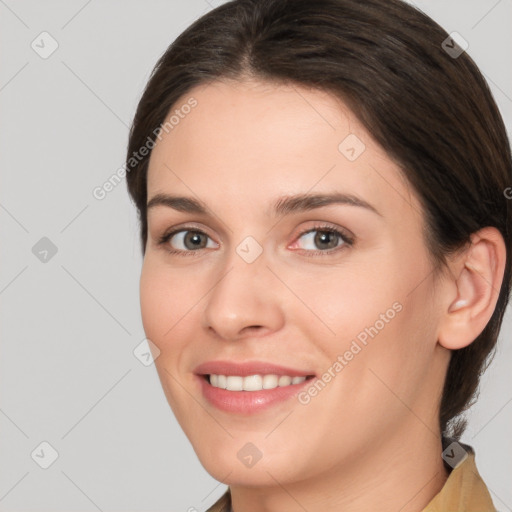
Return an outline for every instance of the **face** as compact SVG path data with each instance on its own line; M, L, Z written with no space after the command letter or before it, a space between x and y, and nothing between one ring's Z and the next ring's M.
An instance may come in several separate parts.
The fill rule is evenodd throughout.
M253 81L212 83L195 88L173 107L173 111L193 97L198 104L158 141L151 155L148 173L148 237L140 284L142 316L146 336L155 344L156 366L168 402L205 468L216 478L230 484L269 485L304 480L388 455L408 438L421 439L437 428L437 401L448 360L436 341L439 315L435 283L423 234L424 218L418 201L394 162L386 155L344 103L326 92Z

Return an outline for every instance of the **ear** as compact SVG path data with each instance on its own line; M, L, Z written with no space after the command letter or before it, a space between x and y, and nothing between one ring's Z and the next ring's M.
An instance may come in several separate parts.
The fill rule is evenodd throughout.
M451 350L455 350L468 346L479 336L491 318L496 306L504 274L506 255L506 247L501 233L495 227L486 227L471 235L471 244L449 264L451 272L450 282L446 289L445 304L439 326L438 341L441 346Z

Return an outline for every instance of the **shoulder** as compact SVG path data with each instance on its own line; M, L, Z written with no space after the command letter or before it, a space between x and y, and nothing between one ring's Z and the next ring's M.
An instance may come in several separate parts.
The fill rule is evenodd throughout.
M208 508L206 512L231 512L231 497L229 487L226 492L209 508Z
M451 439L451 442L443 452L443 458L447 461L454 460L454 466L444 486L423 511L424 512L496 512L495 508L488 490L476 467L475 454L472 447Z

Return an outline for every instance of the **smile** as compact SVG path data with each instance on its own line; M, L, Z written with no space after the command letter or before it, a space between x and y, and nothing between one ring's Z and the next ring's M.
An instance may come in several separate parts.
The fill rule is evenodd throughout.
M285 375L278 375L274 374L242 376L209 374L207 377L210 384L214 387L231 391L258 391L274 389L278 387L283 387L302 383L306 380L306 376L297 376L293 377Z

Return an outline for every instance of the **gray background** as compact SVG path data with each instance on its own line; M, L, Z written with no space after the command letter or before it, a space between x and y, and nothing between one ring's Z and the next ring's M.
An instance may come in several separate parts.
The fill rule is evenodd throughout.
M122 166L130 121L154 63L171 41L195 19L218 4L204 1L125 1L117 0L29 1L0 0L0 31L2 54L0 73L0 149L2 184L0 191L1 245L0 285L2 350L0 360L0 511L185 511L192 507L204 511L226 488L206 474L170 411L153 366L145 366L132 352L145 339L139 312L138 281L141 264L135 209L129 201L124 181L99 202L91 193ZM508 311L496 358L482 380L480 400L470 411L470 425L463 440L476 448L478 466L500 510L512 510L512 456L511 315ZM449 31L458 31L469 43L468 51L487 77L511 134L512 109L511 36L512 0L416 1L415 3ZM46 30L60 47L45 60L30 45ZM45 236L57 247L56 255L49 252L44 263L31 249ZM52 455L42 442L48 442L60 455L47 470L38 466Z

